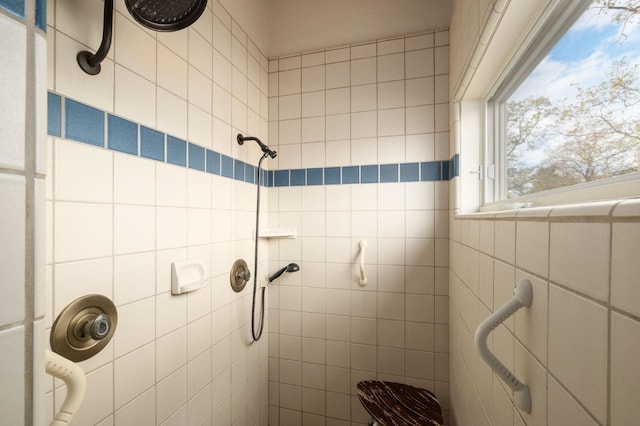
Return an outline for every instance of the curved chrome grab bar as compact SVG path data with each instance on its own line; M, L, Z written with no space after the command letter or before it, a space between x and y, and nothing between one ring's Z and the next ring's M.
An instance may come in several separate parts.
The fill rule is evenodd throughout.
M529 413L531 412L531 399L529 386L519 381L489 349L487 345L487 339L490 332L496 328L522 307L531 305L533 293L532 287L530 281L525 279L518 282L514 290L514 296L502 306L496 310L478 326L475 335L475 342L478 350L481 356L484 360L496 373L514 392L514 398L516 406Z

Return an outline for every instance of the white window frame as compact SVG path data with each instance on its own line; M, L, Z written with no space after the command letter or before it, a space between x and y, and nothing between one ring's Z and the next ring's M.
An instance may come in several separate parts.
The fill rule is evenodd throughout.
M480 175L481 211L583 202L640 197L640 173L634 173L593 182L589 182L511 198L506 198L506 162L504 157L505 121L504 103L536 67L539 63L580 17L593 1L589 0L568 1L563 0L555 0L550 3L519 47L506 67L483 100L482 141Z

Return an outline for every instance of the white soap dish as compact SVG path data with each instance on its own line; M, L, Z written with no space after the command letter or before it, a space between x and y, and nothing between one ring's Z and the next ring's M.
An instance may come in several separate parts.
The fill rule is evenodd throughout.
M171 281L171 291L173 295L181 294L193 291L201 288L205 286L205 271L203 259L198 258L196 259L189 259L181 261L172 262L171 267L172 274Z

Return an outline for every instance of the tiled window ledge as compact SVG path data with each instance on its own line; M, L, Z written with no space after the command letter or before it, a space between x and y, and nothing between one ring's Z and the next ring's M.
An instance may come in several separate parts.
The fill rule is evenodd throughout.
M483 212L459 214L455 214L455 219L480 220L507 220L530 219L545 219L550 221L561 220L568 218L589 218L593 220L601 219L620 218L630 218L640 220L640 198L635 199L614 200L563 205L527 208L506 210L495 212Z

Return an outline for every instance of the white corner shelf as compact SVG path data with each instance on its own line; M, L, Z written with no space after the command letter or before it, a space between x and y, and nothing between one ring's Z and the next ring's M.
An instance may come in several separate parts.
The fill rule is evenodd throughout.
M259 238L289 238L293 239L297 237L297 233L295 228L267 228L260 230Z

